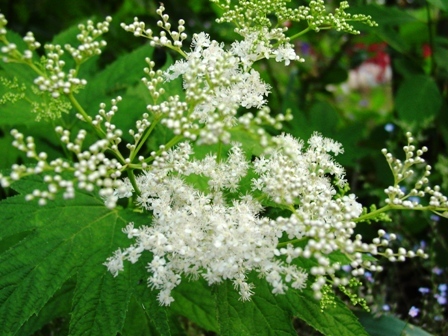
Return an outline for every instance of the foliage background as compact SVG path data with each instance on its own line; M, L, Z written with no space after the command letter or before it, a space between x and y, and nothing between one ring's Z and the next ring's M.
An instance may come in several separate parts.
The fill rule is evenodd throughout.
M347 36L336 32L310 33L297 45L306 59L306 63L285 68L272 62L264 62L259 65L265 78L272 86L270 105L273 113L280 113L291 107L295 118L288 126L287 131L298 137L307 139L315 130L344 144L345 153L337 160L347 169L352 190L359 196L362 204L379 203L391 177L380 150L386 146L397 153L404 142L404 133L410 129L419 141L431 149L425 157L437 170L433 177L447 191L448 184L448 2L444 0L387 1L383 4L374 4L367 1L350 1L352 12L370 14L379 24L379 28L358 27L363 31L360 36ZM419 213L402 213L393 215L392 227L400 233L403 244L411 248L416 245L425 246L432 257L427 261L413 260L398 264L387 264L383 273L376 275L373 284L367 277L363 293L373 307L373 316L385 314L385 304L389 307L389 314L418 325L437 335L448 332L446 307L437 300L438 286L448 283L448 245L448 228L446 220ZM23 36L28 31L33 31L38 41L42 43L51 41L54 35L88 18L102 19L107 15L113 16L110 33L105 36L108 44L98 66L105 67L114 60L141 46L142 40L132 38L119 27L120 22L131 22L136 15L151 26L157 21L155 11L159 2L148 0L100 1L82 0L74 2L69 0L9 1L1 0L0 9L9 20L9 28ZM236 37L227 26L213 24L217 9L204 0L165 0L164 4L173 21L184 17L189 34L205 30L215 39L229 42ZM378 51L368 48L378 44L389 57L392 80L388 83L374 87L343 91L339 85L347 80L350 70L378 56ZM9 146L12 140L9 131L16 116L12 115L0 121L0 169L9 168L13 162L26 162L26 158ZM35 334L44 335L51 331L65 335L67 326L66 311ZM47 127L31 122L23 122L18 128L31 135L45 134L37 127ZM165 50L155 49L153 57L160 67L172 57ZM367 238L381 228L381 224L370 225L361 225L359 229ZM40 142L49 153L55 152L55 138L39 138ZM201 329L187 320L181 320L184 329L192 333L200 333ZM408 312L411 306L420 307L421 313L416 319L410 319ZM366 328L372 322L371 315L360 315ZM136 75L141 71L142 64L129 64ZM431 294L425 296L418 291L423 287L430 288ZM297 322L296 328L307 334L306 327ZM120 91L120 80L127 80L118 76L115 91ZM2 190L2 198L12 194L11 190ZM0 241L0 250L4 251L9 247ZM69 292L70 282L61 291ZM291 31L299 31L301 27L290 27ZM85 100L97 99L86 94ZM435 274L434 268L440 269L443 273ZM396 320L385 324L397 326ZM105 92L112 97L117 92Z

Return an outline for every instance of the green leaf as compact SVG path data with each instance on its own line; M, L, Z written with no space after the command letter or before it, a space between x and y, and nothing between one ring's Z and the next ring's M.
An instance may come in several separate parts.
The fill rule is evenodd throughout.
M353 336L359 336L368 335L356 317L342 301L336 298L336 306L321 311L320 302L314 299L312 290L308 288L302 291L290 289L283 295L273 295L270 287L266 281L255 276L250 276L250 282L255 285L254 294L250 302L241 302L237 293L229 280L216 288L216 292L218 315L218 320L220 328L220 335L297 335L292 325L293 316L299 318L324 335Z
M316 128L320 132L325 136L329 136L335 132L338 123L339 117L336 110L326 101L319 101L312 105L310 113L310 121Z
M135 275L135 280L139 284L135 287L134 298L139 307L134 307L134 313L145 316L144 321L145 321L144 325L148 324L155 333L160 336L171 336L171 331L169 319L167 312L167 308L160 305L157 299L157 291L152 290L148 287L146 279L149 275L145 267L152 257L149 253L141 256L138 263L132 266L132 271ZM140 335L145 334L136 332L135 335ZM131 318L128 311L128 318ZM150 323L146 323L147 320Z
M48 324L48 321L52 321L57 318L62 318L68 316L70 312L71 304L73 296L73 292L76 284L76 281L70 280L65 283L61 289L56 292L56 293L49 301L39 313L38 315L33 315L23 326L18 333L20 335L30 335L39 330L47 324Z
M315 101L311 107L309 113L301 113L294 117L293 126L288 131L297 138L306 140L316 131L320 132L323 136L330 137L335 137L338 133L337 127L340 120L338 113L327 101Z
M448 46L440 43L436 47L434 51L434 56L437 66L444 70L444 71L448 71L448 65L446 61L447 58L448 60Z
M187 279L183 279L180 285L175 288L172 293L173 297L175 300L170 306L170 310L178 314L186 317L193 322L207 330L217 332L219 328L216 318L216 305L214 296L212 295L211 288L203 279L192 281L188 281Z
M432 336L422 329L418 327L401 320L395 317L388 315L383 315L377 318L366 312L356 312L356 314L359 318L361 323L366 329L368 333L372 336L396 335L417 336Z
M355 14L359 14L370 15L377 22L379 26L392 25L399 25L404 23L417 22L418 20L407 12L395 7L377 5L373 5L358 6L354 6L346 11ZM378 28L376 27L371 30L375 30ZM444 1L446 0L439 0Z
M12 136L8 134L5 134L4 137L0 137L0 156L2 159L0 162L0 169L8 169L18 160L20 156L20 152L16 149L11 147L11 145L13 141L14 140Z
M255 284L254 294L249 302L242 302L238 293L233 287L232 283L228 280L216 287L216 297L220 335L224 336L231 335L251 335L297 335L292 325L292 312L283 308L281 302L284 298L283 295L274 296L265 280L261 280L255 277L251 277L250 282Z
M442 97L436 84L431 77L423 75L417 75L406 78L404 81L399 87L395 101L397 111L400 119L409 125L413 125L415 126L431 120L438 114L442 103Z
M382 40L386 42L388 45L396 50L400 53L404 54L408 52L411 47L409 43L403 39L401 35L391 26L381 26L375 29L374 33Z
M446 12L448 12L448 0L428 0L428 2L437 8L441 9Z
M302 291L288 290L285 296L289 306L295 316L301 319L324 335L353 336L359 336L368 335L367 333L359 322L358 319L344 303L340 299L335 298L336 307L329 307L321 311L320 303L313 296L313 291L309 288L307 288Z
M135 284L127 271L114 279L102 263L119 247L129 245L128 240L120 229L137 217L132 211L118 209L110 210L103 206L102 201L87 194L78 193L74 200L65 200L58 198L42 208L33 202L26 202L23 195L8 198L0 203L0 221L9 224L0 226L0 238L28 231L32 232L0 255L0 319L2 323L2 331L6 334L16 334L22 325L34 314L38 314L67 280L75 276L77 280L73 298L70 328L70 335L113 335L120 331L123 325L129 300ZM42 190L45 186L39 178L35 177L15 183L13 187L21 193L37 188Z
M145 45L125 55L124 55L105 68L102 72L98 73L92 78L87 79L88 83L85 89L81 91L77 96L81 105L87 109L91 109L90 114L96 114L101 102L110 103L105 99L114 98L119 95L124 95L127 89L134 86L139 83L144 73L142 69L148 65L145 62L145 57L151 57L154 49L148 45ZM142 101L143 107L145 106L145 101Z
M130 336L149 335L147 336L158 335L154 331L153 333L151 324L149 320L148 316L142 308L142 307L137 301L137 299L134 295L131 299L128 310L125 323L123 329L123 335Z
M0 104L0 125L9 125L30 124L35 123L35 115L31 112L32 108L30 103L23 99L22 99L14 103L8 102L4 104ZM2 61L0 64L0 76L12 81L17 80L19 85L24 84L26 85L25 95L29 97L37 98L34 94L31 89L34 79L38 76L27 65L14 63L6 63ZM6 36L9 41L17 45L18 50L26 50L26 45L20 35L13 32L8 31ZM0 97L10 90L10 89L0 84Z

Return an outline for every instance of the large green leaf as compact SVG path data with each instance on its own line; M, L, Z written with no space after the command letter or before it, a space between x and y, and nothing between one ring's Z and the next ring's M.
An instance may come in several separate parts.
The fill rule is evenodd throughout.
M216 318L216 305L214 296L212 294L212 288L206 284L206 282L202 279L195 281L189 281L184 278L180 285L173 290L173 297L175 300L170 306L170 310L178 314L186 317L193 322L207 330L218 332L218 324Z
M73 293L76 283L75 281L71 280L65 283L61 289L57 291L57 292L37 315L33 315L23 326L19 331L17 335L30 335L44 327L49 321L53 321L58 318L62 319L70 314L71 302L73 297ZM64 323L64 327L67 327L67 333L68 331L68 323Z
M390 26L380 26L379 28L375 29L374 33L382 40L388 44L391 47L400 53L405 54L410 50L411 46L407 41L403 39L403 38L395 28Z
M256 287L254 291L255 293L249 302L242 302L238 293L233 287L231 282L227 281L217 287L216 294L218 315L218 319L220 330L220 335L224 336L231 335L251 335L297 335L292 325L292 312L284 307L281 303L285 298L283 295L274 296L271 292L266 281L255 278L250 278L250 282L254 283Z
M406 78L399 88L395 100L396 107L400 120L409 125L418 125L431 120L438 114L442 103L442 97L436 84L431 77L423 75L417 75Z
M118 95L123 95L127 89L139 83L144 74L142 69L147 65L144 61L146 57L151 57L154 49L148 45L145 45L119 58L114 62L106 67L102 72L96 74L93 78L89 79L85 90L81 91L78 96L81 104L87 108L90 107L94 108L93 113L96 114L100 102L109 103L106 97L114 98Z
M364 326L371 336L395 335L418 336L430 336L430 334L420 328L416 326L389 315L383 315L376 318L370 314L365 312L358 312L356 313L360 320L361 324Z
M290 308L293 312L295 316L301 319L324 335L333 336L331 335L344 336L369 336L360 323L359 323L358 319L344 303L336 297L335 302L335 306L326 308L322 311L320 304L313 296L312 290L307 288L302 291L289 290L286 294L286 298Z
M446 12L448 12L448 0L428 0L428 2L437 8L441 9Z
M290 289L283 295L272 295L271 289L266 281L251 275L250 280L255 285L254 294L250 302L241 302L238 294L229 281L217 287L217 299L218 319L221 335L297 335L292 325L292 318L296 316L324 335L353 336L359 336L368 335L356 317L342 301L336 298L336 306L322 311L319 301L314 299L312 290L308 288L302 291Z
M30 124L35 123L35 114L31 113L32 107L30 102L23 99L14 103L8 102L4 104L0 104L0 125L7 125ZM0 64L0 76L5 78L12 82L16 80L19 85L25 84L26 88L25 93L28 98L32 97L32 100L40 100L32 91L31 89L34 79L38 76L27 65L14 63L6 63L2 61ZM25 50L26 46L21 37L16 33L8 31L7 36L8 41L17 45L18 50ZM10 89L0 84L0 99L6 93L10 91ZM19 93L18 91L13 93Z
M137 277L138 285L135 286L134 298L137 305L131 313L128 312L127 319L131 318L130 314L137 314L144 315L143 321L138 322L132 325L133 334L136 335L141 335L146 333L139 332L139 327L142 331L147 325L151 331L153 329L156 334L162 336L167 336L172 335L170 323L166 308L160 305L157 299L157 292L148 287L146 279L149 275L144 265L148 262L151 257L148 252L146 255L141 257L138 263L133 267L132 271ZM128 333L124 333L127 335L133 335Z
M380 5L370 4L372 5L359 6L355 6L351 7L346 11L355 14L361 14L370 15L380 26L391 25L395 26L400 24L414 22L418 21L416 18L404 11L398 8L392 7L388 7ZM436 1L445 1L443 0L433 0Z
M75 335L113 335L120 331L123 325L129 300L136 282L129 272L129 268L115 279L102 264L117 247L129 244L121 230L129 221L134 220L136 215L130 211L117 209L109 210L103 205L101 200L79 192L74 200L57 199L43 208L32 202L26 202L23 195L8 198L0 203L0 237L5 238L23 232L31 232L26 237L0 255L0 316L2 334L14 335L33 314L38 314L65 282L74 276L77 281L71 311L70 334ZM13 185L21 194L37 188L42 189L44 185L37 177L18 182Z

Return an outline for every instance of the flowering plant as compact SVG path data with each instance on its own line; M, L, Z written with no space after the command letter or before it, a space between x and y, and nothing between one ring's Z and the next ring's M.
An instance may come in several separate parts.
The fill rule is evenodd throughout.
M348 14L346 1L331 14L321 0L311 1L309 5L293 8L285 1L211 1L224 12L218 22L233 23L241 38L227 46L214 40L205 32L193 34L189 48L184 19L173 26L162 4L158 9L160 33L156 34L137 18L131 24L122 24L123 29L150 42L88 80L96 58L106 45L101 36L108 31L111 18L96 24L91 21L78 27L77 44L47 44L40 58L36 52L40 46L31 32L22 39L6 29L6 17L0 16L0 36L4 64L2 82L7 89L1 100L6 119L16 110L24 113L22 125L45 125L50 144L60 144L63 154L41 150L32 137L18 127L11 130L12 145L35 163L17 163L0 175L1 185L18 193L1 202L1 236L7 242L0 258L0 274L2 330L6 335L33 332L42 322L63 313L51 309L59 302L70 302L70 334L137 334L148 327L165 336L177 329L173 317L180 312L204 328L224 334L294 334L292 315L326 335L366 335L365 331L338 293L368 310L367 303L354 292L365 272L379 272L384 268L377 262L382 256L392 262L428 256L422 249L410 250L393 245L396 235L381 229L371 242L355 231L358 222L389 221L388 210L430 211L447 218L448 202L438 186L429 185L430 168L422 157L428 148L417 148L409 132L402 162L384 148L383 152L395 180L385 191L385 206L364 208L347 185L345 169L335 159L344 152L341 144L316 132L306 142L283 131L284 124L292 119L291 111L272 116L266 104L271 89L254 64L265 58L286 64L303 61L292 42L307 32L331 29L357 35L351 21L375 25L369 16ZM150 58L155 47L166 47L182 58L160 70ZM145 59L143 86L136 85L129 69ZM112 91L120 82L128 83L123 93L103 103L104 89ZM306 22L307 28L289 37L285 23ZM408 192L401 187L406 179L415 185ZM429 197L428 205L414 199ZM267 129L278 130L274 136ZM349 274L342 269L349 264Z

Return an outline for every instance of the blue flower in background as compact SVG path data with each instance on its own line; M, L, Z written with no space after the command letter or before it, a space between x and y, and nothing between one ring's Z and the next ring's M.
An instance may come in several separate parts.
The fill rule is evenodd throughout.
M413 306L410 309L408 314L412 317L415 318L417 315L418 317L418 315L420 311L419 309Z

